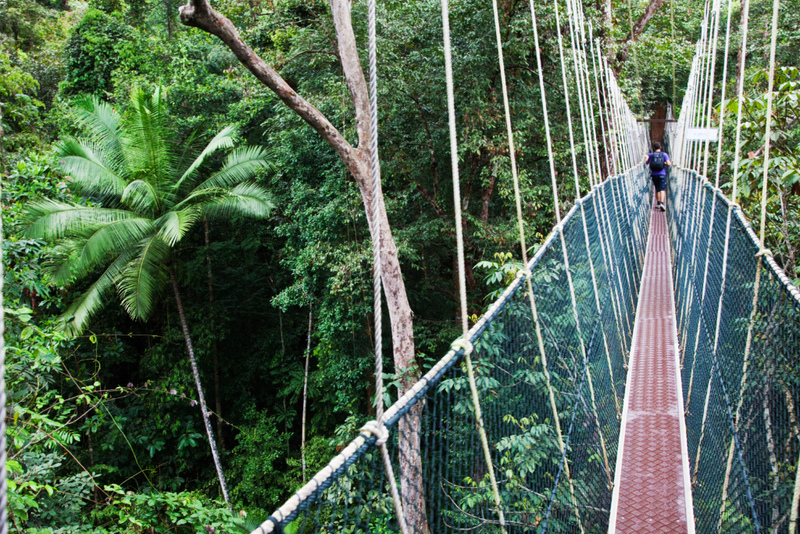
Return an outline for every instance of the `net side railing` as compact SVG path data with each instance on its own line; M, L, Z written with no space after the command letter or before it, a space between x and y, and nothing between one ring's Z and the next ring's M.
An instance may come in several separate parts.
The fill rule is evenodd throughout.
M800 407L800 294L769 254L763 254L757 237L739 209L705 179L692 171L677 169L670 182L669 199L676 304L681 359L688 446L697 532L762 532L779 533L796 532L798 456L800 452L800 431L797 411ZM761 263L760 286L754 314L753 303L757 265ZM748 352L748 329L752 338Z
M507 532L561 532L598 533L607 531L628 356L649 220L649 177L641 166L603 182L571 209L562 224L575 291L580 329L576 327L557 227L529 263L549 374L549 382L544 373L523 271L469 332L480 400L502 502ZM383 416L390 435L388 442L408 527L414 533L473 532L502 532L479 439L462 356L467 343L456 341L450 351ZM255 532L307 532L389 533L400 532L374 435L364 431ZM560 447L549 397L552 388L565 447ZM596 398L592 401L587 387L591 376ZM579 330L586 348L585 362L580 349ZM598 314L594 290L596 284L601 310ZM597 283L592 283L591 266Z

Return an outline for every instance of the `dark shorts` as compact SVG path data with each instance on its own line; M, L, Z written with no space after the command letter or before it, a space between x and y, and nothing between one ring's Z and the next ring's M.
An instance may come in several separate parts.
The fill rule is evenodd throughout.
M651 173L651 178L657 193L666 189L667 181L667 174L661 175L652 175Z

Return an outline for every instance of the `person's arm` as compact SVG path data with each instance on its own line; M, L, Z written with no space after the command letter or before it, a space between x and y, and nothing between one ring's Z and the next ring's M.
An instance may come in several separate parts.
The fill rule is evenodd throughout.
M665 154L665 161L666 165L671 167L672 165L671 160L668 154Z

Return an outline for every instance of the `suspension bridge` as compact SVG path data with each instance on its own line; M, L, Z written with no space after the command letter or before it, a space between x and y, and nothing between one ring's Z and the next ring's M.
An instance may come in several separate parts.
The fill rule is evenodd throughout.
M736 140L723 140L725 89L732 3L708 0L680 118L666 129L665 145L673 160L666 212L654 210L649 171L643 162L651 141L625 101L578 2L567 0L565 10L554 1L563 88L565 94L576 197L562 219L550 135L534 5L531 9L556 214L555 228L531 258L527 258L497 4L493 3L511 166L517 201L522 257L516 278L470 329L466 325L466 297L461 293L464 336L394 404L363 428L357 437L254 532L440 533L445 532L687 532L796 532L800 494L800 422L800 379L796 366L800 342L800 294L764 247L764 207L758 235L736 204L741 114L736 113ZM460 206L447 3L442 2L456 205ZM727 197L720 189L722 143L736 147L732 193ZM725 23L722 84L714 86L721 23ZM371 77L374 92L374 2L370 8ZM589 155L584 169L575 160L580 141ZM717 133L699 140L688 133L697 128ZM590 190L581 196L580 174L588 175ZM774 67L776 0L770 73ZM764 159L769 159L769 109ZM574 125L569 100L579 103ZM380 271L376 268L376 292L379 299ZM462 227L456 210L456 232Z
M649 171L643 162L651 141L625 101L578 2L568 1L565 12L554 2L564 92L578 102L575 125L567 102L575 190L580 192L579 173L588 174L591 190L575 199L565 217L561 218L533 2L531 8L557 225L531 259L527 258L496 1L495 24L511 164L517 198L522 261L516 278L470 329L466 325L466 299L462 292L463 335L429 371L394 404L364 428L349 445L254 532L579 532L796 532L800 486L798 466L800 383L796 365L800 340L800 294L763 246L765 204L758 236L737 205L741 113L735 113L736 139L723 141L728 63L732 4L714 0L706 2L703 25L679 119L667 127L664 141L674 163L669 181L666 213L654 210ZM452 86L448 8L443 1L443 30L450 112L452 154L457 154ZM720 190L722 145L735 146L731 195ZM580 170L574 156L580 139L589 152L588 167ZM725 35L721 83L715 87L720 32ZM459 206L458 161L453 155L454 205ZM374 82L374 6L371 10L371 78ZM771 71L773 71L778 2L774 2ZM769 159L769 109L764 157ZM746 42L748 4L744 2L744 38ZM734 98L743 99L741 80Z

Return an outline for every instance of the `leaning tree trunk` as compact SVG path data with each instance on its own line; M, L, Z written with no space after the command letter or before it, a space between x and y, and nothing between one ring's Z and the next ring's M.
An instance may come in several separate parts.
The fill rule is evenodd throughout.
M302 478L305 483L306 479L306 429L307 409L308 387L309 367L311 347L311 339L313 319L313 302L311 302L309 308L307 343L305 354L305 364L303 388L301 434L301 460Z
M220 461L217 447L210 421L210 416L206 404L199 372L194 353L193 346L189 332L176 277L172 266L170 266L169 271L183 334L194 378L203 420L208 438L213 459L217 473L222 493L226 503L230 504L229 496L225 478Z
M223 417L220 388L220 374L219 369L218 346L214 325L215 321L215 296L211 263L210 251L209 225L207 216L205 214L203 218L204 226L205 256L207 271L207 276L209 295L209 304L211 311L211 324L212 338L211 343L212 359L214 379L214 388L217 434L219 438L222 450L226 450L223 432Z
M203 30L220 38L252 74L263 84L269 88L291 109L316 130L333 149L347 167L359 187L372 239L376 240L376 230L380 228L382 280L391 326L395 369L416 369L412 316L401 272L396 246L391 233L382 192L373 200L371 181L369 101L367 84L361 65L351 19L349 0L331 0L331 9L337 40L338 54L354 108L358 138L358 148L352 147L325 115L295 92L282 77L242 40L237 29L229 19L215 11L207 0L190 0L179 9L182 24ZM402 418L398 426L401 464L401 481L403 488L417 488L402 491L408 525L419 532L428 532L423 491L422 466L419 448L419 438L421 407L417 407ZM419 377L416 371L411 371L401 378L404 391ZM372 201L378 201L378 221L373 218Z

